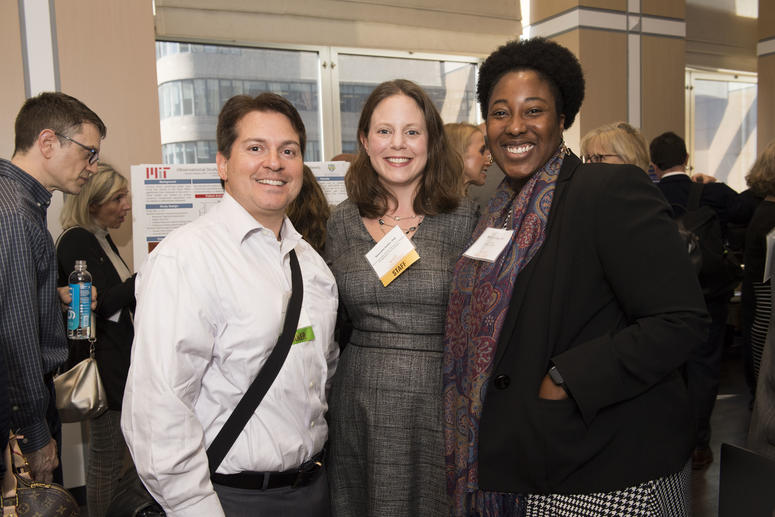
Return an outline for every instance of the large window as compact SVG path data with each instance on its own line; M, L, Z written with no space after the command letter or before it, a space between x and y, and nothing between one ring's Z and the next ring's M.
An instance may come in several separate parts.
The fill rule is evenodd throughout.
M740 192L746 189L745 177L756 158L757 96L756 76L752 74L712 72L689 70L687 74L687 144L690 156L690 166L693 171L709 174Z
M157 69L164 163L205 163L214 160L217 116L225 101L237 94L255 95L269 91L282 95L292 102L303 118L307 132L306 162L325 160L341 152L354 152L357 148L356 134L358 118L365 100L376 85L383 81L398 78L410 79L421 85L433 100L446 122L461 121L477 122L478 116L475 100L476 60L472 58L402 53L370 52L329 47L289 49L239 47L179 42L157 42Z
M445 122L475 121L477 116L475 98L476 64L469 62L413 59L339 53L338 57L341 131L341 144L342 152L354 152L357 148L357 126L361 110L368 96L376 85L384 81L399 78L409 79L422 86L434 103Z
M215 163L215 159L217 151L217 145L215 140L203 140L199 141L177 142L174 143L162 144L163 163L168 164L197 163Z
M320 99L319 55L316 51L253 48L171 42L157 42L157 75L159 79L159 95L163 156L166 163L201 163L206 160L214 161L214 147L217 117L224 103L234 95L246 94L254 96L263 92L273 92L284 96L294 104L303 119L307 132L307 147L304 160L313 161L321 160Z
M271 91L282 95L292 102L299 111L306 111L317 112L318 108L317 84L313 82L275 82L243 80L206 79L202 78L170 81L159 85L160 105L160 115L161 119L184 115L208 115L217 116L223 104L232 96L242 94L254 96L267 91Z

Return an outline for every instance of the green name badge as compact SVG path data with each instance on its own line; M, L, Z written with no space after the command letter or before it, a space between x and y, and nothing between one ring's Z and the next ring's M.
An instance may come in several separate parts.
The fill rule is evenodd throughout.
M293 344L297 344L314 340L315 338L312 326L306 326L308 327L301 328L297 330L294 337Z

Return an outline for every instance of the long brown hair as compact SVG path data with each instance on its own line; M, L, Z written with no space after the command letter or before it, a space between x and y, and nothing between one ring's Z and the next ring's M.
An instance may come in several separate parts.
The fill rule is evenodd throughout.
M459 205L461 197L462 164L452 149L448 146L441 118L432 101L421 87L409 80L399 79L381 83L370 94L362 110L358 126L358 152L345 177L345 184L348 196L357 205L362 216L374 218L384 215L388 208L389 201L396 202L395 198L381 183L362 142L369 132L372 115L379 103L394 95L406 95L415 101L424 116L428 138L428 159L413 203L414 213L430 215L452 211Z
M303 181L301 189L297 197L288 205L286 213L295 228L310 245L317 251L322 254L327 236L327 221L330 215L330 208L327 200L311 169L307 165L303 165Z

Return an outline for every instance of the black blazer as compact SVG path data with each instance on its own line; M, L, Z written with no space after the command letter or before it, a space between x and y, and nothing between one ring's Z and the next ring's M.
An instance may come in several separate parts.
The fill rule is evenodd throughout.
M681 370L692 348L706 340L708 319L700 287L664 198L642 170L630 165L582 164L574 154L564 159L556 188L543 247L517 278L507 319L499 339L494 366L483 409L479 443L479 476L482 489L520 493L586 493L616 490L679 471L686 464L694 443L694 423ZM559 401L538 399L539 385L553 362L563 376L572 398Z
M123 282L94 235L84 228L73 228L60 237L57 248L59 275L59 286L67 285L69 275L72 271L76 260L86 260L87 269L92 276L92 284L96 287L98 300L96 326L97 338L95 352L100 374L107 396L110 409L120 410L130 362L133 326L130 314L135 308L134 286L135 274ZM121 313L117 323L107 319L120 309ZM84 343L77 343L78 347L89 346ZM114 251L118 254L118 250L114 247Z

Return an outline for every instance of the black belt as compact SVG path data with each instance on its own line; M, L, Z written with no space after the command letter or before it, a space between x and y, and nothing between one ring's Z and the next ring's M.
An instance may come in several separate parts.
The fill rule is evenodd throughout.
M323 464L324 449L297 468L281 472L244 472L236 474L224 474L214 473L211 477L212 483L234 488L258 490L263 490L290 486L294 488L305 486L311 482L322 468Z

